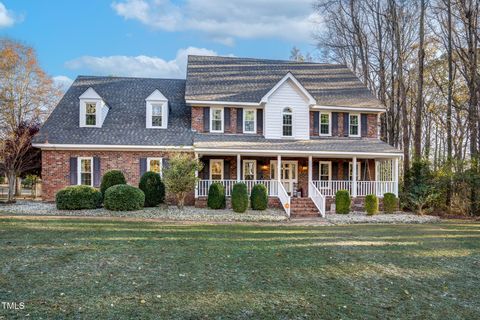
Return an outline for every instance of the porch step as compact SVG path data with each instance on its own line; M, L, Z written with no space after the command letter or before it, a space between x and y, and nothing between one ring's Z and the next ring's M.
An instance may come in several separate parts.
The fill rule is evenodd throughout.
M320 216L320 214L317 208L313 202L310 198L291 198L291 216L292 218L303 217L316 217Z

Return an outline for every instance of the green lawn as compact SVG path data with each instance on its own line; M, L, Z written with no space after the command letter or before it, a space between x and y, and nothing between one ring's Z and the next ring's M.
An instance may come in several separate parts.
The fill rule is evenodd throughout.
M164 319L180 318L195 319L304 319L308 318L363 319L410 318L425 319L472 319L480 317L480 224L450 223L423 225L351 225L335 227L306 227L238 225L190 225L143 222L95 221L78 219L70 220L27 220L2 218L0 222L0 301L25 302L26 309L17 312L0 309L0 318L24 318L28 313L30 319L46 318L117 319L147 318Z

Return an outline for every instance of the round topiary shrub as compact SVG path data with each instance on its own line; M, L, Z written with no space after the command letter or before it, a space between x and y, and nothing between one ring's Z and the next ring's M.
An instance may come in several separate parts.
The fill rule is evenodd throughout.
M160 174L153 172L149 171L144 173L140 180L139 187L145 194L145 200L144 207L154 207L163 202L165 197L165 186L161 179Z
M104 197L105 195L106 190L112 186L117 185L121 185L121 184L125 185L127 183L125 178L123 174L120 170L112 170L108 171L103 175L100 187L100 191Z
M263 210L267 209L268 205L268 191L265 185L261 184L257 184L253 186L251 193L251 206L253 210Z
M237 183L233 185L231 198L232 204L232 208L235 212L242 213L246 211L248 207L248 204L249 200L247 187L245 183Z
M378 213L378 199L376 195L370 194L366 196L365 201L365 211L366 211L368 215L373 215L377 213Z
M384 212L387 213L394 213L397 208L397 197L392 193L385 193L383 197L383 204Z
M145 200L145 195L141 189L132 186L126 185L114 185L106 190L105 194L104 203L105 208L109 210L118 211L129 211L138 210L142 208L144 204Z
M349 192L346 190L340 190L336 192L335 197L335 209L337 214L348 214L350 211L351 201Z
M62 210L70 210L91 209L95 209L101 207L102 201L102 196L101 192L94 188L89 186L80 185L78 186L69 186L64 188L57 192L56 197L56 205L57 209Z
M209 188L207 203L207 206L212 209L221 209L225 208L226 204L225 194L225 190L222 184L218 183L212 183Z

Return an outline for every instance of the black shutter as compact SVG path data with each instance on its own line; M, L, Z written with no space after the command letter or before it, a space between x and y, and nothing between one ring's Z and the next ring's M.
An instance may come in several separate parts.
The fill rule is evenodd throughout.
M320 180L319 173L319 162L313 162L312 167L313 165L312 170L312 179L315 180Z
M343 122L344 123L343 127L344 133L343 131L343 136L345 137L349 136L349 113L344 113L343 116L344 117Z
M100 185L100 179L101 181L100 172L101 168L99 167L101 166L99 157L94 157L93 160L93 172L94 170L93 179L93 183L94 187L99 187Z
M338 136L338 113L336 112L332 112L332 136Z
M243 108L237 108L237 133L243 133Z
M77 185L78 181L77 180L77 172L78 168L77 165L77 161L78 161L76 157L71 157L70 160L70 185Z
M140 177L144 175L143 174L147 171L147 159L145 158L140 158L140 163L139 161L140 167L139 166L140 172Z
M161 177L163 174L163 170L167 169L169 166L169 160L166 158L162 158L162 164Z
M257 117L256 122L257 120L257 132L258 134L263 133L263 110L261 109L257 109Z
M208 107L204 107L203 110L203 116L204 128L204 132L209 132L210 130L210 108Z
M319 135L319 122L320 112L318 111L314 111L313 114L313 134L315 135Z
M349 162L345 161L343 163L343 178L344 180L348 180L349 178Z
M332 162L332 180L338 180L338 163L339 162L336 161Z
M368 122L367 114L361 114L361 136L363 137L367 137L368 133L368 127L367 120Z
M231 176L230 173L230 160L225 160L224 163L224 178L225 180L229 180Z
M231 108L224 108L224 131L230 131L231 121Z
M202 171L204 181L205 180L209 180L210 177L209 176L210 169L209 168L209 164L210 162L207 158L204 162L203 160L204 165Z

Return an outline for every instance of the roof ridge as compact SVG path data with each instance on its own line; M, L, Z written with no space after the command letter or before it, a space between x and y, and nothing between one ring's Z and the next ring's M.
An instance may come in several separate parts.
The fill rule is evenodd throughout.
M297 65L304 64L316 65L331 66L346 66L345 64L335 63L320 62L308 61L297 61L281 59L254 58L252 57L236 57L221 55L214 55L216 56L209 55L189 54L188 59L195 57L202 58L214 59L223 58L221 59L240 60L258 61L269 62L281 62L287 64L299 64Z
M163 78L157 77L159 78L153 77L144 77L124 76L107 76L87 75L79 75L75 78L78 79L100 78L103 79L129 79L150 80L161 80L182 81L186 81L186 79L180 78Z

